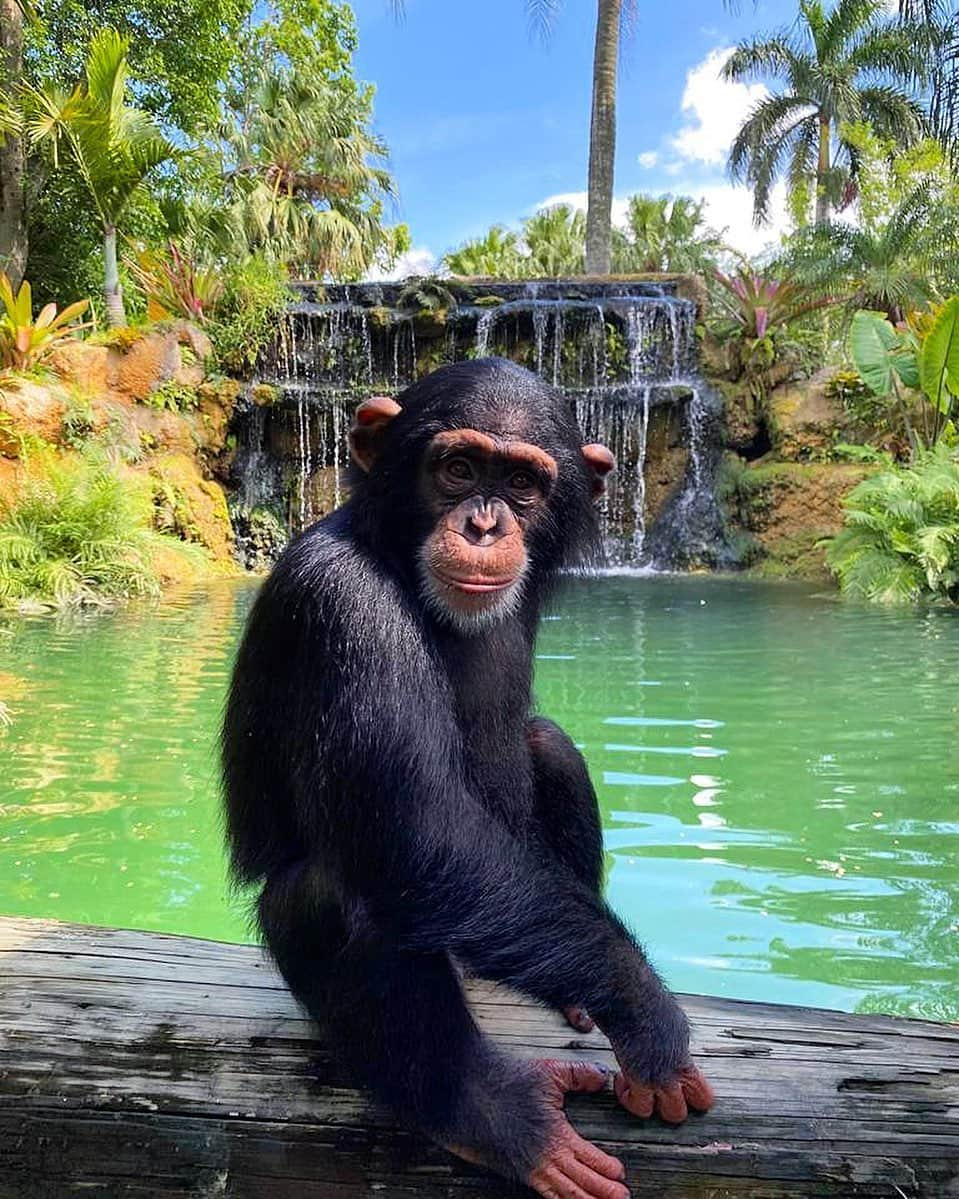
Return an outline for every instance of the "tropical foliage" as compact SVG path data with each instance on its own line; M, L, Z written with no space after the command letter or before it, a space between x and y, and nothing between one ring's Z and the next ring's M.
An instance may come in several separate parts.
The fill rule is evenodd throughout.
M773 367L786 356L787 350L784 340L791 326L811 313L828 306L832 302L829 297L818 296L798 283L762 274L746 264L730 275L715 271L713 293L717 310L710 323L711 332L730 350L730 369L734 377L745 376L754 397L761 400L769 384Z
M879 313L861 310L853 319L850 335L850 347L854 363L864 383L876 396L893 404L900 415L913 452L935 446L941 438L955 439L953 420L959 401L959 296L954 296L926 319L914 317L911 323L894 327Z
M893 468L864 480L849 495L844 503L846 526L827 547L827 561L845 593L856 598L889 603L912 602L926 595L959 602L959 464L954 450L944 447L923 454L911 468Z
M636 194L628 198L624 223L613 228L612 266L614 273L666 272L671 273L706 273L715 267L720 257L726 250L721 234L708 226L704 211L704 204L686 196Z
M89 307L88 300L77 301L58 313L55 303L46 304L34 320L33 312L32 291L30 283L24 280L16 291L7 275L0 271L0 369L29 370L40 363L63 341L74 336L84 326L76 323Z
M201 325L206 324L213 315L224 287L221 272L213 265L203 266L190 252L182 249L171 240L165 248L145 249L127 263L127 269L147 298L147 316L153 320L181 317Z
M849 201L856 172L856 154L843 132L843 126L865 120L881 135L905 146L919 139L924 127L923 113L911 94L911 82L924 76L929 40L924 30L889 18L884 0L840 0L829 10L822 0L799 0L799 20L794 28L738 45L724 66L724 76L733 81L770 80L776 89L753 107L733 142L728 163L732 175L752 187L756 221L767 219L773 183L785 174L794 200L794 212L805 222L813 199L816 223L827 221L832 210Z
M229 112L220 146L227 192L225 223L248 252L265 252L290 265L298 275L323 277L333 273L350 278L358 276L378 255L389 261L408 246L405 227L390 231L383 226L384 205L392 198L392 180L384 165L386 146L367 129L368 105L365 96L356 95L349 100L323 83L276 68L264 70L251 88Z
M585 261L585 218L583 212L566 204L559 204L539 211L524 220L518 234L511 233L496 225L483 237L470 242L445 256L444 265L453 275L525 278L555 278L583 273Z
M30 475L15 501L0 509L0 607L29 599L58 607L76 606L157 593L158 579L152 556L160 548L203 559L203 550L152 530L152 490L145 479L122 474L104 458L88 454L59 459L44 453L32 463Z
M174 148L147 113L127 104L128 42L110 27L99 31L91 41L83 82L67 94L52 87L23 86L20 93L26 137L33 148L48 147L55 168L59 167L62 154L68 154L84 185L102 227L104 263L104 296L109 322L117 327L126 324L117 254L117 231L127 209L154 169L174 157Z
M56 6L29 7L33 18L4 29L0 41L7 72L0 84L0 264L7 259L18 282L25 262L42 298L89 293L105 263L112 320L127 318L115 264L118 237L133 240L137 252L156 250L170 241L202 271L223 270L251 253L269 252L292 277L317 271L348 280L376 263L386 266L409 245L405 226L389 227L393 186L383 158L385 147L371 131L373 89L352 76L356 34L351 8L341 0L183 0L171 5L154 0L64 0ZM142 314L143 294L128 286L126 299L135 315ZM94 103L107 91L118 101L110 108ZM119 102L127 79L133 100Z
M453 275L510 278L555 278L583 273L586 265L586 224L583 212L566 204L556 204L525 219L517 233L495 224L486 234L445 255L444 265ZM721 235L707 225L702 204L687 196L637 194L628 198L625 222L612 228L612 266L615 273L691 272L711 270L725 249Z

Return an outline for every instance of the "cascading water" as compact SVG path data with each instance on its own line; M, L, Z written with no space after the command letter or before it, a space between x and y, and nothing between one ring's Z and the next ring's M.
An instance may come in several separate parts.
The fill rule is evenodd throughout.
M372 393L395 393L441 364L497 353L523 363L568 395L587 440L607 443L619 464L602 508L603 535L609 564L620 566L714 564L724 560L724 535L713 491L720 444L718 402L697 373L694 303L676 296L673 283L617 282L486 283L468 286L451 281L445 308L409 311L401 284L299 287L299 300L291 306L272 352L261 365L260 382L236 416L235 502L245 510L268 507L294 533L342 502L348 455L346 435L355 403Z

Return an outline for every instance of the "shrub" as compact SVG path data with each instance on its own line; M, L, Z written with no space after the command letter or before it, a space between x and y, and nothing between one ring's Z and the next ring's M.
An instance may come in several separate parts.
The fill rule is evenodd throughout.
M172 379L154 388L146 398L144 402L149 406L161 410L180 412L195 410L199 404L199 396L195 388L179 383Z
M235 268L226 280L216 319L208 327L220 366L229 373L245 378L252 374L262 354L272 343L292 297L285 269L265 257L257 255L249 258Z
M76 606L156 594L159 589L151 552L162 546L175 547L178 552L200 556L202 552L152 530L152 495L149 483L118 472L103 454L92 451L61 459L48 452L35 457L29 464L27 479L18 497L0 510L0 606L16 605L19 601L32 600L56 607Z
M921 455L911 467L893 468L862 481L844 500L846 527L828 543L826 561L839 580L843 592L858 598L887 603L910 602L927 595L959 602L959 463L954 452L943 446Z

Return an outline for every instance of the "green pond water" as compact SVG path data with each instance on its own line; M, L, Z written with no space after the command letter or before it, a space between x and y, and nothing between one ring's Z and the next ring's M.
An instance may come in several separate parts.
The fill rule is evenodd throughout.
M540 709L562 723L586 752L604 811L611 902L631 922L671 984L680 990L959 1020L959 615L943 611L890 612L848 605L805 588L709 578L606 577L573 582L541 629L536 678ZM13 719L0 735L0 912L169 931L240 941L250 939L245 911L227 896L219 831L214 741L233 649L255 585L224 583L143 609L62 619L20 618L0 624L0 695Z

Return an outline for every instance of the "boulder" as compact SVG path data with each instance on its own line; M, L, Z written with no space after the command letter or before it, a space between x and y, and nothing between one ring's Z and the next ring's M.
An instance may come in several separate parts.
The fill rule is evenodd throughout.
M841 401L827 393L828 383L834 373L834 368L826 368L809 378L780 385L771 392L768 399L768 426L773 449L779 457L785 460L798 461L817 456L829 449L836 439L841 437L846 418Z

